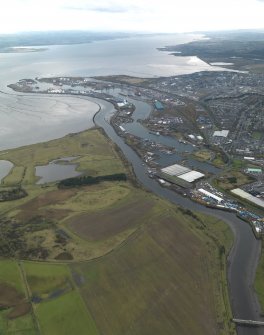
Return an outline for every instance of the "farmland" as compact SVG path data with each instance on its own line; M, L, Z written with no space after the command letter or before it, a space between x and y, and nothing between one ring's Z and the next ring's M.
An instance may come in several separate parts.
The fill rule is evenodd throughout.
M33 320L31 312L31 306L28 301L26 291L21 275L19 267L17 262L9 260L1 260L0 263L1 270L0 273L0 291L1 295L0 302L1 309L0 310L0 334L25 334L34 335L36 334Z
M216 279L222 276L219 267L223 260L219 259L219 250L217 246L211 243L209 238L201 237L200 228L205 227L202 219L198 219L195 227L190 227L188 218L168 207L165 216L161 219L160 214L165 208L160 207L160 212L156 213L156 217L139 231L124 245L105 257L93 262L76 264L70 266L77 279L81 277L80 290L90 311L91 311L102 334L192 334L220 334L218 327L220 323L224 334L229 332L228 325L220 321L227 317L228 309L223 298L223 287L216 285ZM229 234L220 223L211 220L210 224L218 228L218 237ZM217 305L219 315L211 312ZM227 249L230 245L230 238L226 244ZM218 257L218 266L214 261ZM209 257L209 250L213 253Z
M165 334L191 334L223 334L232 333L232 328L229 323L230 312L225 283L225 251L230 248L232 241L229 230L222 222L212 218L206 218L191 213L187 214L158 199L155 208L149 208L152 214L128 240L110 253L98 259L87 262L59 263L23 261L19 265L13 261L0 261L8 272L8 278L21 292L27 288L33 313L16 319L22 326L27 320L31 319L32 334L36 334L36 328L43 334L71 334L76 331L80 334L103 334ZM6 279L1 277L1 281Z
M22 185L28 194L24 198L0 204L1 213L0 222L1 229L0 244L1 254L6 257L0 260L0 290L1 294L0 333L13 334L69 335L76 333L81 335L158 334L234 334L234 329L230 322L231 314L227 292L226 273L226 256L232 244L232 234L226 225L220 221L181 209L134 185L132 173L129 166L118 155L114 147L99 130L95 129L78 134L69 135L61 139L11 150L1 156L13 162L14 168L2 182L1 189ZM35 171L36 165L42 165L63 157L74 157L74 163L82 174L95 177L121 173L127 176L127 181L104 180L97 184L60 188L55 181L38 186Z

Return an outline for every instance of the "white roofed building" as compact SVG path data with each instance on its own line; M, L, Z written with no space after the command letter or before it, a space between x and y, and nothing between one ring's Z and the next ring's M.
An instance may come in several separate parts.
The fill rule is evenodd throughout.
M224 137L224 138L228 137L229 131L230 130L222 130L220 131L215 131L213 135L215 137Z
M180 184L189 185L188 188L194 182L204 177L204 174L201 173L197 171L189 169L190 168L177 164L175 164L161 169L162 177L176 184Z

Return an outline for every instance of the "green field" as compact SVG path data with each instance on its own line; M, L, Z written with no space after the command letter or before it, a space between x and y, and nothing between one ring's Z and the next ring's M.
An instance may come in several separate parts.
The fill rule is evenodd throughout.
M41 334L46 335L70 335L74 334L83 335L99 335L97 328L82 299L77 291L73 291L57 298L46 302L41 303L35 307L35 312L37 317L39 321L40 326Z
M112 253L94 262L75 264L71 265L72 272L84 279L79 288L93 316L101 334L172 334L204 334L221 333L217 324L222 323L222 334L232 333L231 326L227 321L230 317L230 310L225 283L225 272L221 273L220 266L224 266L225 260L218 255L220 246L213 243L211 237L221 239L224 244L224 248L228 250L232 242L228 228L220 222L213 219L208 220L208 227L203 218L196 220L196 226L191 226L188 218L180 212L176 212L172 209L161 205L154 218L139 231L126 243ZM202 230L208 228L208 237L204 236Z
M0 312L0 334L7 335L35 335L37 334L33 323L32 317L30 314L22 317L17 318L13 320L8 320L6 317L6 313L4 312Z
M42 298L48 297L50 294L58 289L62 289L63 288L67 290L67 286L71 287L71 276L68 269L67 265L61 265L45 263L27 262L22 264L26 274L27 282L32 293L32 294L40 296Z
M233 170L224 172L220 177L219 177L215 180L218 187L219 187L224 190L231 190L235 188L237 188L243 185L251 183L255 179L239 171Z
M193 155L193 156L199 160L204 161L210 161L213 156L213 152L208 150L198 150L200 151L195 151Z
M34 325L31 312L30 314L29 306L26 305L26 292L19 266L17 262L10 260L0 260L0 289L1 293L0 300L0 305L4 307L4 308L0 310L0 334L24 334L34 335L36 334Z
M0 260L0 302L6 309L0 311L0 334L55 335L124 335L137 335L234 334L234 327L230 322L231 314L227 292L226 273L226 256L232 244L232 234L227 225L215 219L206 217L179 208L135 186L130 169L119 157L112 143L108 141L101 131L95 129L52 141L11 150L0 157L13 162L15 166L0 187L22 184L28 194L26 198L0 203L0 252L7 258ZM129 181L105 181L95 185L58 189L57 184L36 185L35 166L46 164L56 158L74 156L80 171L93 177L125 172Z
M97 334L96 326L85 305L80 295L73 282L68 266L64 264L37 263L35 262L24 262L23 265L26 275L28 286L31 294L34 298L35 303L33 305L34 311L40 328L41 334L53 335L70 335L75 333L82 335L88 334L95 335Z
M156 200L156 206L151 202L150 212L138 230L114 251L94 261L65 264L41 262L23 261L20 266L14 261L1 260L0 267L6 271L6 275L0 276L0 282L7 280L14 283L17 288L27 287L29 296L32 300L33 314L28 314L10 321L2 311L0 329L16 329L16 334L70 335L74 333L87 335L152 334L213 334L235 334L229 320L231 316L227 293L225 273L225 256L232 243L230 231L226 225L215 219L196 215L192 212L179 209L160 200Z
M1 267L0 276L0 282L3 283L7 283L16 288L20 293L24 293L25 289L23 284L21 280L21 276L19 267L16 261L10 260L0 260Z
M226 163L224 162L222 154L218 152L216 152L215 157L212 162L212 164L216 166L217 167L221 168L225 167Z
M67 260L71 259L82 260L97 257L108 252L125 238L131 231L107 241L98 241L101 246L92 244L83 243L84 241L73 233L64 225L64 221L78 214L93 211L98 211L111 207L130 194L138 192L127 182L110 181L101 183L97 185L85 186L73 189L58 189L56 182L44 186L36 185L35 166L47 164L51 161L63 157L76 157L74 162L78 165L77 169L84 174L94 177L121 173L125 173L129 176L130 172L117 154L113 144L108 140L100 130L94 129L76 134L72 134L60 139L10 150L2 154L1 158L14 162L14 167L3 181L1 186L4 191L7 186L16 186L21 185L26 191L28 196L22 199L0 203L0 212L5 215L0 218L0 228L2 232L0 239L0 251L1 255L29 259L62 259ZM19 238L15 235L19 231Z
M58 139L43 143L36 144L10 150L1 154L1 159L5 159L10 161L15 165L10 174L6 177L2 183L4 185L14 185L20 183L27 185L34 184L37 179L35 175L35 166L48 164L50 161L65 157L77 157L73 162L79 164L78 170L89 173L92 176L124 172L124 167L122 162L115 151L112 143L98 130L96 129L74 134L68 135L61 139Z

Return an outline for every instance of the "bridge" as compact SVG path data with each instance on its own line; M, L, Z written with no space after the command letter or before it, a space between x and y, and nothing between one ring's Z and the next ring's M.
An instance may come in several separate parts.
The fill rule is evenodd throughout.
M232 319L233 322L239 325L252 326L264 326L264 322L262 321L247 320L239 319L234 319L236 318Z

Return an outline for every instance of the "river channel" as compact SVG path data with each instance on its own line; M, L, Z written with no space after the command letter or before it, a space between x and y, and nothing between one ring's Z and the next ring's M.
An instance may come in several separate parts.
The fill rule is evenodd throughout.
M93 99L91 99L101 105L101 110L96 115L94 119L96 125L102 127L110 139L117 144L126 158L132 165L136 176L139 182L148 190L182 207L216 217L225 221L233 231L235 239L233 247L228 258L228 277L229 291L233 314L235 318L250 320L261 320L259 304L253 288L253 284L257 265L261 249L261 242L255 238L249 225L235 216L234 214L207 208L186 198L179 195L171 190L161 187L155 180L148 177L147 168L139 157L132 148L127 145L122 138L118 136L110 124L110 118L115 112L114 108L109 102ZM140 109L136 108L133 119L133 127L130 123L129 131L133 134L133 128L138 133L136 120L143 116L147 117L147 111L150 110L148 103L140 102ZM263 329L242 326L238 326L237 331L239 335L258 335L263 334ZM140 130L142 136L149 138L150 134L143 126ZM160 136L156 138L160 141L167 140ZM138 102L133 101L137 108ZM142 134L143 130L146 133Z

